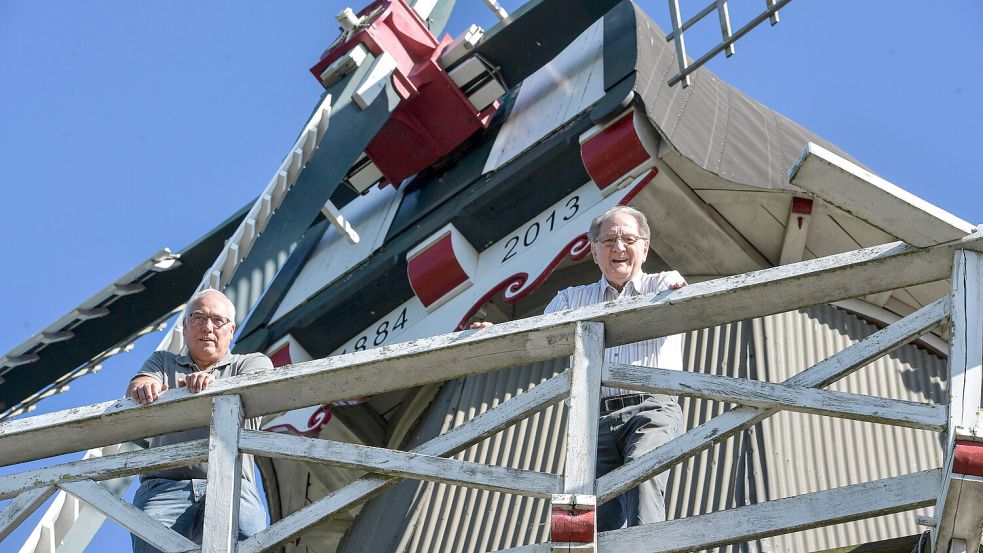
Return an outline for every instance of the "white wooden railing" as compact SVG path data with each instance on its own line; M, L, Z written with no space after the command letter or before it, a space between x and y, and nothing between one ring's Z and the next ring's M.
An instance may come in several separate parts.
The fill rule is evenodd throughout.
M554 507L553 520L577 525L593 517L563 518L569 511L586 512L667 468L780 411L791 410L945 432L944 467L692 517L597 534L588 521L593 541L563 545L554 525L554 542L523 546L512 551L589 550L647 552L691 551L936 504L934 551L954 551L980 536L971 526L981 507L959 500L977 493L982 479L952 473L956 439L977 439L983 350L983 238L978 231L962 239L921 249L898 242L688 286L673 292L596 305L497 325L488 329L448 334L221 380L199 394L173 389L148 407L123 399L0 424L0 464L7 465L160 434L210 425L210 439L50 466L0 477L0 499L14 498L0 514L1 539L58 488L88 503L162 551L262 551L293 538L320 521L376 495L408 477L550 499ZM945 279L952 278L953 292L780 384L604 363L603 348ZM408 452L242 429L242 419L348 398L370 395L567 356L572 358L570 369ZM632 463L597 479L594 473L599 388L601 384L652 392L689 395L738 403L743 405L690 430ZM351 467L371 473L286 517L249 539L236 544L240 453ZM876 359L948 321L951 325L950 405L928 405L821 389ZM95 481L207 460L209 485L203 545L199 547L109 493ZM499 467L446 458L569 396L566 464L562 475Z

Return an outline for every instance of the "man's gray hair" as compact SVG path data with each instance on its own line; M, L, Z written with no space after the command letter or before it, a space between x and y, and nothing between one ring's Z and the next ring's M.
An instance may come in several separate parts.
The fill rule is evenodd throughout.
M619 213L623 213L631 216L636 219L637 224L641 238L647 240L651 240L651 231L645 215L640 211L632 207L621 205L616 205L592 220L588 233L589 238L591 242L597 242L600 237L600 228L604 221Z
M208 295L215 294L220 296L228 306L230 312L229 314L229 318L234 321L236 310L232 301L222 292L213 288L206 288L194 294L189 300L188 305L189 306L196 301Z

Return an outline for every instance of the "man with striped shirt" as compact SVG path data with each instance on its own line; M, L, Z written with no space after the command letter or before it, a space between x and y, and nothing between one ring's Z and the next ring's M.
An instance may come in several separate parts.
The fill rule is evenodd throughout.
M545 309L547 313L633 296L681 288L687 284L677 270L647 275L641 270L649 250L651 232L644 214L629 206L616 206L592 220L588 233L593 258L603 274L598 282L561 290ZM667 395L640 393L602 386L596 472L599 477L643 455L676 436L681 428L681 411L675 398ZM666 520L664 494L669 473L663 473L597 508L598 531L603 531ZM682 370L682 335L674 335L606 349L604 360L610 362Z
M687 283L677 271L648 274L641 271L649 250L651 234L645 215L636 209L618 205L592 220L588 233L592 255L602 274L599 282L560 290L544 311L548 313L639 295L656 293L680 288ZM681 428L681 410L675 398L667 395L641 393L602 386L598 438L596 476L601 476L643 455L676 436ZM664 495L669 473L663 473L597 508L597 530L603 531L666 520ZM682 370L682 335L674 335L605 349L605 361L617 363ZM487 322L476 322L470 328L485 328L492 325Z

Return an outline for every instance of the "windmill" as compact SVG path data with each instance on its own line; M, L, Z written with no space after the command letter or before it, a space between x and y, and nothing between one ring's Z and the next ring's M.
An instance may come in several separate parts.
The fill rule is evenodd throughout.
M658 256L699 280L808 258L808 237L828 245L820 220L813 222L814 201L789 191L783 170L771 175L754 156L729 155L698 163L687 144L698 139L698 120L669 134L666 113L684 116L679 99L666 98L663 81L643 86L637 75L668 74L673 61L642 50L633 60L626 50L608 60L620 37L654 31L638 7L584 2L581 12L563 3L566 28L542 32L562 6L541 1L483 36L476 31L411 51L372 35L373 30L405 31L406 23L385 28L385 21L416 21L416 31L426 31L423 19L399 2L379 2L342 16L343 35L311 70L327 89L312 118L256 203L177 258L164 252L40 335L38 339L7 356L10 368L39 362L59 344L66 345L91 322L109 325L128 297L136 300L164 275L174 289L180 270L205 279L201 283L228 289L244 315L237 348L268 351L275 360L289 362L364 349L460 328L475 314L501 321L534 313L563 281L582 277L584 218L616 203L633 202L667 224L656 232L673 237L671 222L685 217L704 232L702 240L683 249L667 239ZM423 388L408 394L352 400L270 419L268 427L301 433L352 432L364 443L403 443L438 391ZM739 207L722 223L712 213L730 207L722 194L715 203L691 194L718 182L767 189L766 203L787 217L782 232L752 239L740 225ZM462 106L461 117L437 129L448 137L429 134L426 90L439 87ZM836 148L793 124L774 117L788 142L773 146L788 165L806 141ZM888 295L874 303L905 313L938 290L922 288L911 293L913 306ZM543 67L550 64L584 93L572 104ZM160 323L190 294L175 290L168 306L153 312L137 329ZM694 103L709 89L742 101L748 100L722 83L690 84ZM741 169L744 179L725 179L710 168L715 163ZM531 35L556 39L531 49L518 38ZM687 267L694 248L713 263ZM854 231L880 239L891 231L872 227ZM324 529L323 540L339 539L341 531L335 526ZM533 120L533 113L551 113L545 122ZM749 143L768 142L750 135ZM273 259L277 271L265 270Z

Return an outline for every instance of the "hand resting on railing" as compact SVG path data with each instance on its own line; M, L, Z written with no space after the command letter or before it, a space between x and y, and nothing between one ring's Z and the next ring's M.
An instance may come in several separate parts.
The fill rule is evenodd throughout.
M682 276L675 272L667 272L667 281L666 283L671 290L677 290L687 285L686 281ZM478 330L491 327L494 323L487 321L476 321L471 323L468 328L474 330Z
M157 399L161 394L169 389L166 383L161 382L152 377L146 376L139 376L131 380L125 395L144 405L151 403ZM210 372L199 371L178 379L177 383L178 387L186 387L189 392L196 393L203 391L216 380Z

